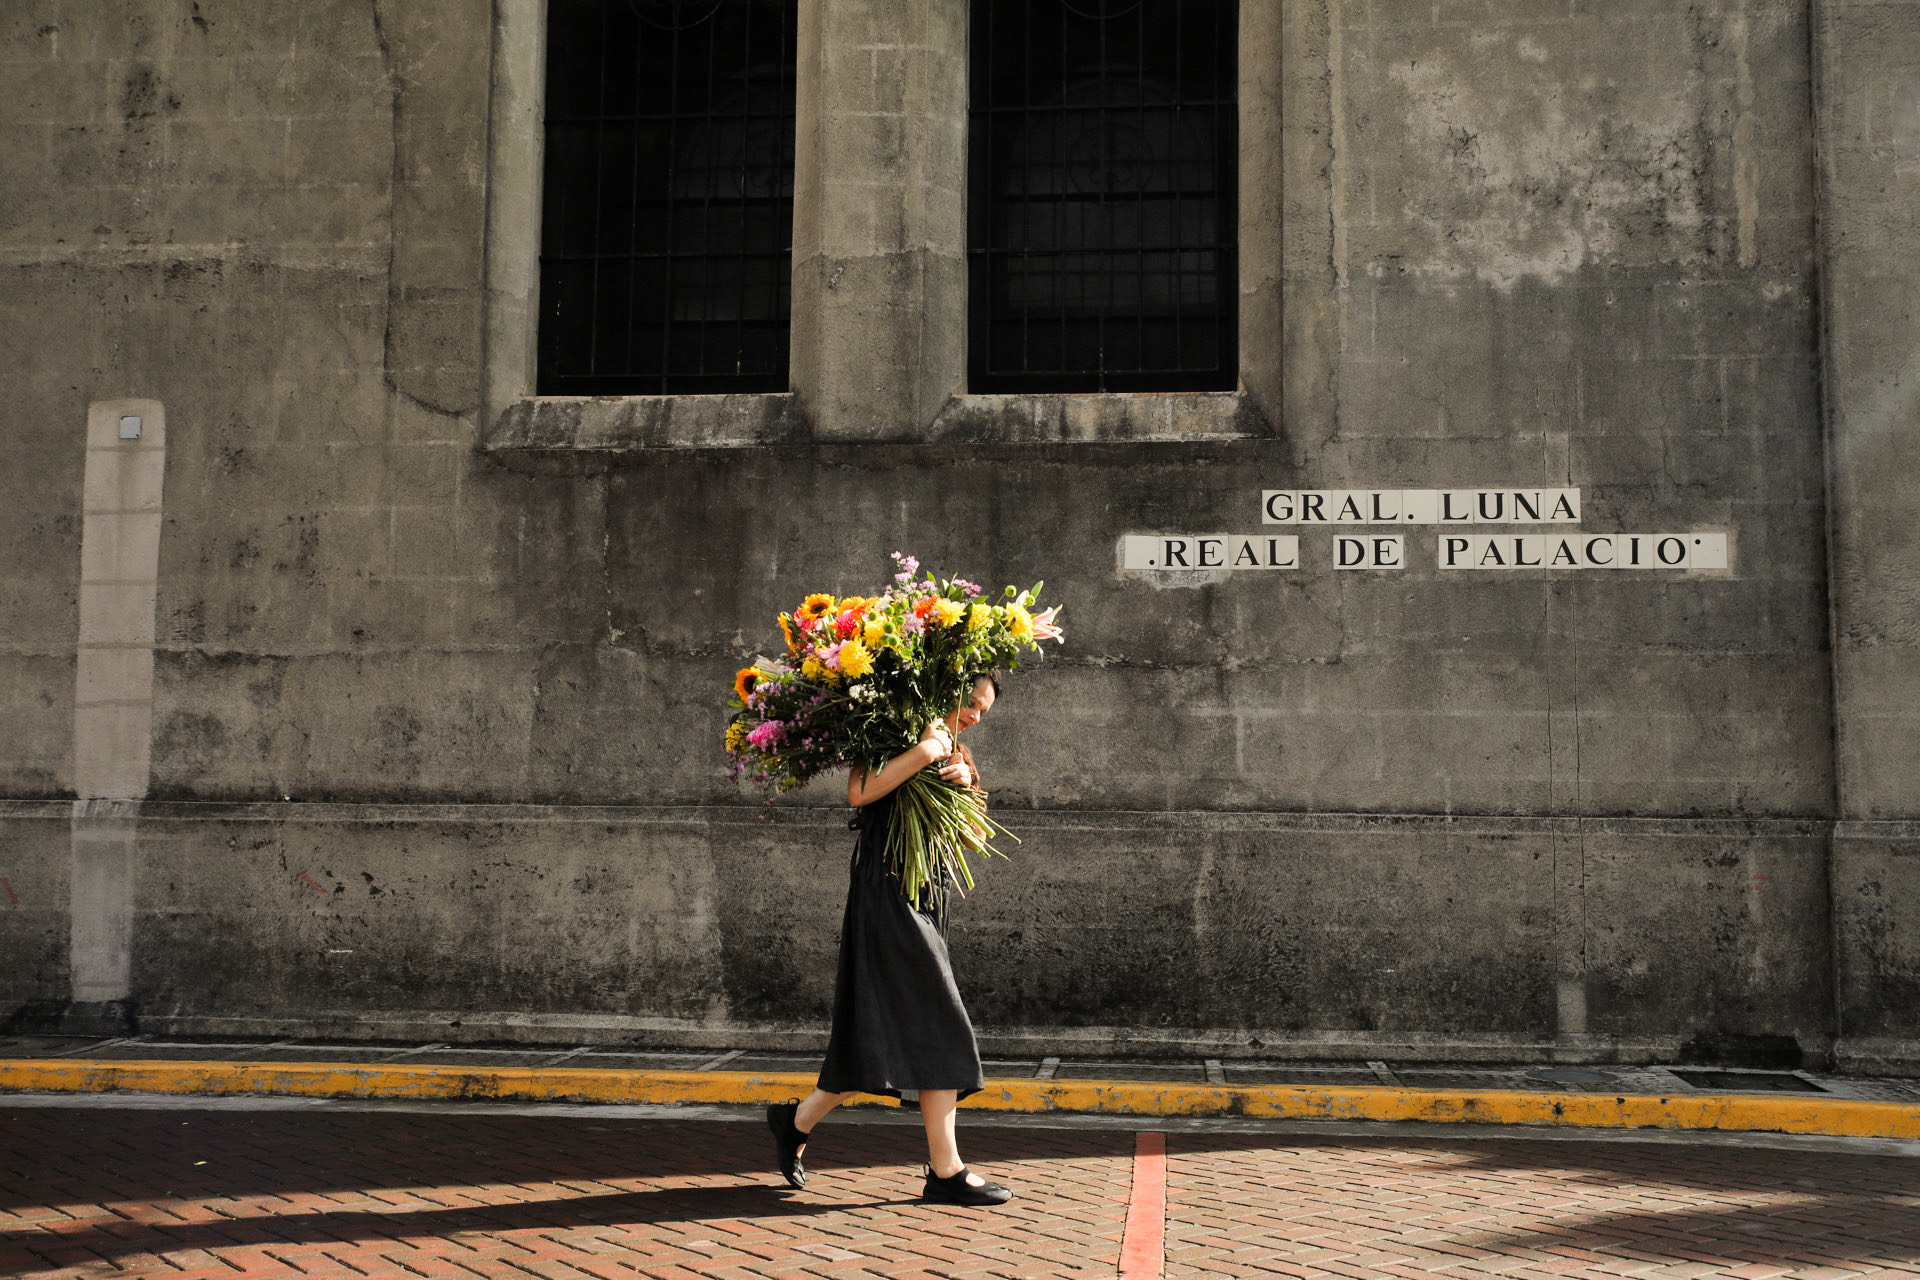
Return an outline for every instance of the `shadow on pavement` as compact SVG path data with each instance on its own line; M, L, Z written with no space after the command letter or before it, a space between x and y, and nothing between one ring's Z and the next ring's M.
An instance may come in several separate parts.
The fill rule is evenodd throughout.
M774 1169L771 1136L755 1124L461 1114L457 1107L431 1113L255 1112L11 1109L0 1108L0 1276L57 1256L111 1260L238 1248L375 1243L394 1238L659 1227L731 1220L750 1223L839 1215L957 1212L917 1204L925 1137L917 1127L846 1125L822 1129L807 1154L811 1185L800 1193L787 1188ZM1133 1142L1129 1133L1000 1129L963 1134L963 1151L987 1168L1042 1161L1050 1177L1076 1165L1086 1198L1102 1199L1112 1183L1123 1189ZM1047 1213L1045 1193L1026 1201L1024 1212Z

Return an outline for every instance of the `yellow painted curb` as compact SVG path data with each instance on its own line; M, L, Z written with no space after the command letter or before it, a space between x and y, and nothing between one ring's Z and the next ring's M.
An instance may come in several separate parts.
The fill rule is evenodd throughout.
M1320 1087L1257 1087L1076 1080L994 1079L962 1105L973 1110L1024 1113L1060 1112L1161 1117L1242 1117L1777 1132L1855 1137L1920 1139L1920 1106L1798 1095L1623 1095L1495 1090L1422 1090L1382 1086ZM194 1095L256 1094L337 1098L444 1099L652 1104L761 1104L802 1096L813 1087L814 1075L703 1071L617 1071L580 1068L498 1068L207 1061L100 1061L0 1059L0 1091L97 1093L118 1091Z

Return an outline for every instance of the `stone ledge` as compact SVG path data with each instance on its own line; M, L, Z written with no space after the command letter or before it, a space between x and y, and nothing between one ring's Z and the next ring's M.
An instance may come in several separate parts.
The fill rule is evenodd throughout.
M1836 826L1827 819L1531 816L1204 810L1006 809L999 815L1019 830L1140 830L1219 833L1285 832L1363 834L1395 831L1465 835L1602 834L1704 838L1826 839ZM762 805L599 805L294 801L144 801L138 811L141 822L374 823L489 823L574 822L602 825L713 826L771 823L804 827L843 828L849 812L842 806ZM0 800L0 820L71 819L75 802L63 800ZM1860 839L1862 826L1920 826L1916 824L1839 824L1848 836Z
M1872 841L1920 841L1920 821L1910 820L1843 820L1833 824L1834 839Z
M363 1009L292 1009L263 1012L214 1011L179 1005L140 1012L141 1032L169 1036L297 1037L387 1041L412 1039L450 1043L563 1043L616 1047L817 1052L825 1047L830 1027L823 1021L716 1020L583 1012L551 1013L505 1010ZM1430 1062L1542 1062L1555 1060L1555 1044L1530 1035L1489 1031L1358 1031L1295 1032L1236 1028L1110 1026L1025 1026L982 1024L975 1029L983 1054L1115 1055L1160 1058L1188 1054L1230 1060L1355 1061L1389 1057ZM1583 1060L1608 1061L1673 1054L1679 1041L1608 1037Z
M750 448L806 441L808 432L794 394L754 394L623 397L547 397L518 399L483 427L476 447L483 452L542 451L610 454L676 449Z
M942 442L993 443L1105 443L1190 442L1257 438L1275 434L1247 396L1237 392L1197 393L1118 393L1063 395L958 395L952 398L934 421L928 438Z
M516 400L482 426L476 448L485 453L609 456L663 451L760 448L806 444L1175 444L1258 439L1274 433L1244 393L1225 392L1056 395L958 395L949 400L929 429L917 438L881 434L868 441L817 441L798 397L792 393L741 395L606 397L533 397Z

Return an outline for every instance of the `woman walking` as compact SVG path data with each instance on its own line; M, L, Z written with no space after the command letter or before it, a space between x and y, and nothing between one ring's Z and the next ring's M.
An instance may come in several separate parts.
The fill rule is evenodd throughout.
M836 1106L858 1093L917 1096L929 1146L922 1201L988 1207L1009 1201L1012 1191L969 1170L958 1153L955 1120L957 1101L982 1088L984 1081L974 1033L954 980L948 957L945 885L930 885L912 902L883 853L888 814L896 789L921 770L938 765L941 779L979 789L972 753L955 739L990 710L1000 691L994 676L983 676L973 685L968 701L953 715L929 725L914 747L873 770L855 768L849 773L847 795L857 812L851 825L859 831L843 924L830 1041L815 1091L801 1102L770 1105L766 1115L775 1139L780 1170L792 1187L806 1185L800 1154L813 1128ZM1035 620L1051 632L1051 610Z

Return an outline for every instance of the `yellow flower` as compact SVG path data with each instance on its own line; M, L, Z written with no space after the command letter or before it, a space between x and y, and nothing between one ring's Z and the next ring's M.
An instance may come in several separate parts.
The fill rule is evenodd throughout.
M977 634L987 628L992 622L992 610L990 606L976 603L969 608L968 615L968 630L970 634Z
M747 732L744 724L736 722L728 726L725 736L725 742L726 750L730 753L737 753L744 742Z
M816 681L825 681L831 674L828 668L816 657L809 655L802 663L801 672L804 677Z
M734 689L737 696L744 702L755 686L762 678L762 673L755 667L748 667L738 670L734 682Z
M841 671L844 675L856 679L870 673L873 669L873 656L859 638L846 640L839 651L839 663Z
M942 627L951 626L960 620L963 612L963 606L956 602L945 598L940 598L935 600L931 608L933 618L937 625Z
M779 623L788 648L790 653L798 650L790 616L784 612L779 615Z
M1016 603L1004 606L1009 633L1016 639L1027 640L1033 637L1033 622L1031 616L1024 607Z
M867 622L862 635L865 646L869 649L878 649L884 645L886 638L886 633L884 623L877 619L872 619Z

